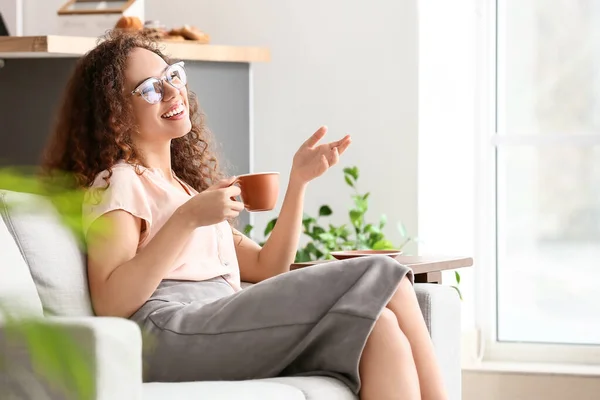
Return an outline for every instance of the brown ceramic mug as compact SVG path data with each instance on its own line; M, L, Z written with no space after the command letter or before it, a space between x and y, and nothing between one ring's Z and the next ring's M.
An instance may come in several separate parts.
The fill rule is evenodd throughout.
M263 173L251 173L238 176L232 184L240 187L241 191L240 196L246 210L250 212L255 212L272 210L275 206L278 198L279 190L279 172L265 172Z

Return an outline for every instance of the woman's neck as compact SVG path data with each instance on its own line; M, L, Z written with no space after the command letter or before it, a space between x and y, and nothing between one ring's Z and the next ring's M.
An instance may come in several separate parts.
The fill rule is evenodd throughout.
M171 150L170 141L165 144L167 145L155 146L144 146L142 149L142 156L144 164L149 168L161 170L164 176L170 179L172 176L171 154Z

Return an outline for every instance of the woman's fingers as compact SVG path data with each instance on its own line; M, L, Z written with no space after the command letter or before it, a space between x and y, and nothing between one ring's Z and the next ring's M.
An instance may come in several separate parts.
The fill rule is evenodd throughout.
M229 187L235 182L236 178L235 176L231 176L233 177L229 177L221 179L209 187L207 190L214 190L221 189Z
M334 147L328 160L329 161L329 165L330 167L338 163L339 159L339 154L338 147Z
M226 218L237 218L239 214L239 212L234 210L230 210L230 211L226 213Z
M347 135L341 139L337 141L331 142L326 145L328 148L332 149L335 147L337 147L340 154L349 146L351 142L351 138L350 135Z
M351 139L350 135L345 135L343 138L335 142L335 145L339 147L340 146Z
M244 203L241 202L236 200L232 200L230 204L231 209L239 213L240 212L244 209Z
M239 186L235 185L231 185L233 186L228 186L224 188L223 189L226 195L226 196L231 198L237 196L241 194L241 190Z
M304 142L303 147L311 148L313 147L323 138L327 131L327 127L323 126L322 126L314 133Z
M336 146L337 149L339 154L342 154L348 147L351 143L351 138L348 134L347 136L343 138L340 142L338 146Z

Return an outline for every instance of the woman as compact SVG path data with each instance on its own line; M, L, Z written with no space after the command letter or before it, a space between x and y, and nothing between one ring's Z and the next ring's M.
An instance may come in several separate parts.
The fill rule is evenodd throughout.
M236 380L292 375L330 375L342 380L363 399L446 399L431 342L412 287L412 271L388 257L368 257L289 272L299 240L304 196L307 184L331 168L350 144L350 137L319 145L327 130L321 127L300 147L294 157L287 189L277 224L263 248L230 226L244 206L231 198L240 194L231 177L220 179L217 161L210 151L208 137L195 95L187 91L184 64L171 62L150 42L140 36L119 34L110 36L79 61L67 87L58 123L47 152L46 169L67 171L76 177L79 186L88 190L84 210L84 228L87 233L89 285L95 314L131 318L154 337L152 350L146 354L147 381ZM240 281L259 283L241 291ZM109 233L97 227L110 225Z

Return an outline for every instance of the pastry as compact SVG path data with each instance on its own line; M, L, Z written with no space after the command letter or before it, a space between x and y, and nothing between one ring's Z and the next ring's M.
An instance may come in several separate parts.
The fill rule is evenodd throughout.
M179 35L174 35L169 33L167 36L165 36L163 40L180 41L184 41L186 40L183 36Z
M117 22L115 27L116 29L135 30L142 30L143 28L143 24L141 20L137 17L131 16L122 16Z
M185 25L181 28L180 32L182 36L189 40L200 41L206 43L208 43L210 39L209 35L192 26Z
M181 29L171 29L168 33L169 35L176 36L181 36L183 37Z
M142 31L143 35L153 40L160 40L166 37L167 33L164 29L160 28L144 28Z

